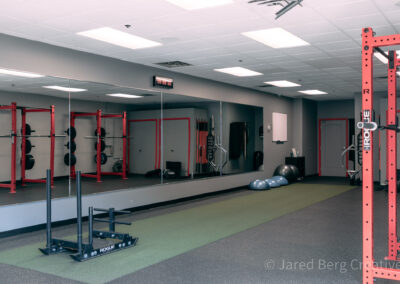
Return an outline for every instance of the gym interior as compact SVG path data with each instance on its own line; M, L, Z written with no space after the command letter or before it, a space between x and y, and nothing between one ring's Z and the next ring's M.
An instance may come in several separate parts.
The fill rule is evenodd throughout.
M400 75L400 2L375 0L216 0L48 1L4 1L0 14L0 283L387 283L400 281L400 243L397 227L398 141L397 79Z

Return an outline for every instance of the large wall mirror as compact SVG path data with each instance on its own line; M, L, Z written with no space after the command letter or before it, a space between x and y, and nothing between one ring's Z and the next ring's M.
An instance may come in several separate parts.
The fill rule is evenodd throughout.
M263 155L263 108L199 98L188 95L166 93L161 91L117 86L93 82L85 82L45 76L24 77L13 74L1 74L0 79L1 106L0 119L2 128L0 160L3 165L0 175L0 205L11 204L45 199L44 180L47 169L53 169L53 198L67 197L75 194L74 180L78 171L82 174L83 195L116 190L141 188L157 185L238 174L262 169ZM12 165L14 138L17 143L15 149L15 172Z

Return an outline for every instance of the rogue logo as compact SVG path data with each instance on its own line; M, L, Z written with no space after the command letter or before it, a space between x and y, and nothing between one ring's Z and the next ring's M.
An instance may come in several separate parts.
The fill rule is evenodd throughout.
M110 245L110 246L99 249L100 254L101 253L104 253L113 249L114 249L115 246L114 245Z
M365 151L369 151L371 147L371 138L370 129L363 128L363 137L364 141L363 144L363 148ZM370 110L364 110L363 115L363 120L364 124L367 124L371 122Z

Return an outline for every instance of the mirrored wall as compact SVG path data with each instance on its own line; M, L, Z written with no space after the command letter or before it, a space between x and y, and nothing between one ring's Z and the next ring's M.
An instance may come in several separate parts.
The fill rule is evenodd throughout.
M13 204L45 199L45 185L46 169L52 169L52 194L54 198L75 195L75 180L78 172L82 174L83 195L116 190L132 189L177 182L190 182L195 179L216 178L223 176L262 170L263 154L263 108L194 97L189 94L175 94L156 89L145 89L117 86L94 82L86 82L38 75L30 77L0 73L0 117L2 133L0 159L3 166L0 172L0 205ZM15 140L16 147L12 146Z

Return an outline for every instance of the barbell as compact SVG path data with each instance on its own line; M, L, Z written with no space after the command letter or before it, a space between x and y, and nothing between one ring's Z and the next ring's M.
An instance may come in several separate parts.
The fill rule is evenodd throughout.
M118 138L122 139L124 138L128 139L132 139L135 137L121 136L107 136L105 137L100 137L101 139L110 138ZM88 139L98 139L98 136L86 136L83 138Z
M4 135L0 135L0 138L6 138L19 137L34 138L38 137L45 138L51 138L52 136L52 135L20 135L12 133ZM53 138L54 137L58 138L59 137L66 137L66 135L53 135Z

